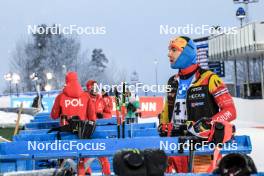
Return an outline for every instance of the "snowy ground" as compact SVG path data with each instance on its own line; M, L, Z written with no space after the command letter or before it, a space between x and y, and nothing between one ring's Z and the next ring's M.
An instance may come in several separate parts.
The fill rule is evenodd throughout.
M260 129L254 128L238 128L237 130L237 134L240 135L249 135L251 139L252 145L252 149L253 149L251 154L250 155L253 159L255 163L258 170L264 172L264 167L263 156L264 156L262 152L263 152L264 147L263 136L264 132L264 128Z
M237 119L235 122L237 129L237 134L240 135L249 135L251 139L252 145L253 150L252 151L251 156L255 162L257 167L259 171L264 171L263 153L264 145L263 139L264 131L264 100L247 100L236 98L234 99L237 110Z
M0 112L0 127L14 127L16 123L17 117L18 117L17 113L9 113L1 111ZM33 116L32 116L25 114L21 114L20 122L20 126L25 125L23 124L29 123L32 118L33 120Z
M8 96L1 96L0 99L0 108L5 108L10 106L10 97Z

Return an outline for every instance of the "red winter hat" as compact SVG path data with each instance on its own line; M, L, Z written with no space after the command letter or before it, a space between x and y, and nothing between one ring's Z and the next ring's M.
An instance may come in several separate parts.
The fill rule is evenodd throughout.
M78 76L76 72L68 72L66 75L65 80L66 84L73 81L78 81Z
M86 84L87 91L90 91L91 90L93 85L98 82L94 81L96 80L88 80Z
M63 93L70 97L78 98L83 92L82 88L79 82L78 81L78 76L76 72L68 72L66 75L65 80L66 84L63 90Z

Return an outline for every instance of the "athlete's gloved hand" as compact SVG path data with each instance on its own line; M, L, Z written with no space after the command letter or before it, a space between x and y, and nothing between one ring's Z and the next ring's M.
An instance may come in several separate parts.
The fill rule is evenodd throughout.
M206 131L211 129L212 125L212 120L209 118L205 117L201 119L194 123L194 130L197 132L201 132Z
M187 130L188 128L188 132L195 136L206 139L208 139L209 135L210 135L212 124L212 120L209 118L203 118L195 122L189 124Z
M159 134L162 138L163 137L167 136L167 131L168 133L167 129L167 125L165 123L161 123L160 125L159 123L158 130Z
M130 101L127 106L127 111L137 112L136 111L137 109L136 108Z
M234 125L231 123L227 121L217 121L217 120L212 122L212 128L209 136L208 141L215 143L215 144L224 143L228 141L233 137L236 130Z
M170 131L171 129L171 136L186 136L188 132L187 129L187 124L183 123L179 124L171 124L170 129L171 127Z

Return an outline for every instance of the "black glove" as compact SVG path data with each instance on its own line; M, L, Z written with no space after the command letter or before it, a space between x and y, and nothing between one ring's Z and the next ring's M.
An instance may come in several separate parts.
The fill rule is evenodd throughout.
M136 110L137 110L133 104L129 102L127 106L127 110L129 111L136 112Z
M96 113L97 119L103 119L103 114L101 113Z
M158 128L159 136L162 137L166 137L167 135L167 131L168 133L167 128L167 126L165 130L163 128L165 127L163 126L167 124L161 124L163 123L159 124Z
M173 127L171 132L171 136L186 136L188 132L187 129L187 124L173 124Z

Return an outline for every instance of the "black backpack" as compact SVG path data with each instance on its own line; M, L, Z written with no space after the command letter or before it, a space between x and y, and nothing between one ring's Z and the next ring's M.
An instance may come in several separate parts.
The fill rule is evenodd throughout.
M166 171L167 165L168 160L166 155L164 151L162 150L161 150L148 149L144 150L144 158L146 163L147 175L148 176L163 176L165 171Z
M227 176L231 175L236 176L250 176L251 174L255 174L257 173L257 169L251 157L245 154L239 153L231 153L233 154L229 154L223 157L220 162L217 169L214 172L214 174L218 174L222 176Z
M145 176L147 175L145 162L144 160L144 156L142 152L137 150L123 150L116 153L113 158L113 169L115 174L119 176Z
M167 157L164 151L161 150L147 149L143 151L137 150L123 150L115 154L113 160L113 165L114 173L119 176L163 176L167 166Z

